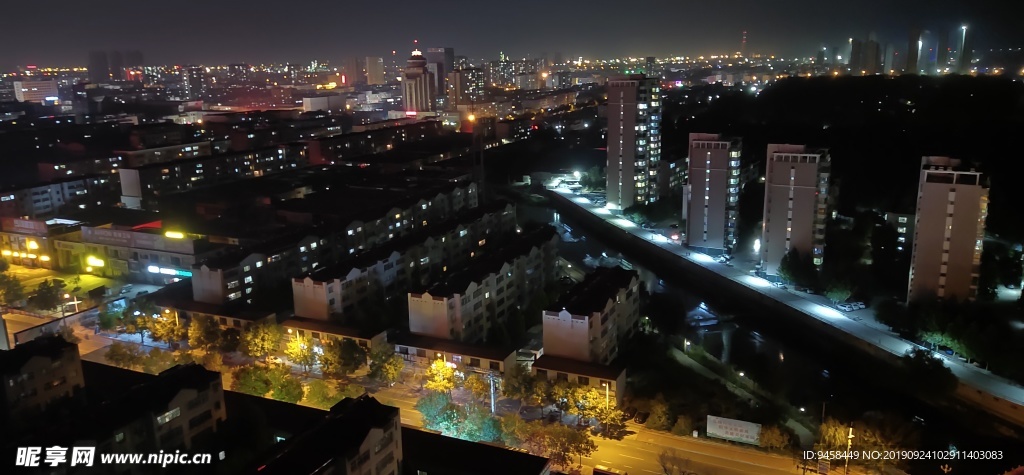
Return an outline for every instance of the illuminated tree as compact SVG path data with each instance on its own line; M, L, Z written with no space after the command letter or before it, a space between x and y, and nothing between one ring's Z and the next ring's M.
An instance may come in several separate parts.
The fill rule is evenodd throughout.
M350 374L366 364L367 354L366 350L356 343L354 340L348 339L342 341L334 340L328 340L323 343L322 348L323 352L320 356L320 360L321 368L324 374L336 377L342 376Z
M301 366L303 370L308 372L317 362L318 356L314 348L311 337L295 336L288 341L285 350L285 354L292 362Z
M426 371L426 379L425 388L435 392L450 393L455 387L455 371L454 367L440 358L433 361Z
M218 324L213 316L198 314L192 317L188 329L188 342L190 347L194 349L200 349L208 351L218 345L222 333Z
M251 357L259 359L263 358L279 350L281 341L283 334L281 327L274 323L266 322L262 322L249 326L242 335L242 342L241 346L244 353Z

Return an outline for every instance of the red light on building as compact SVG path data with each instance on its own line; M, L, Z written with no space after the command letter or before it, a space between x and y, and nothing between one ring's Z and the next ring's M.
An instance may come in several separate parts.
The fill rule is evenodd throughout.
M33 69L31 70L37 69L37 66L35 65L28 65L27 64L26 69Z

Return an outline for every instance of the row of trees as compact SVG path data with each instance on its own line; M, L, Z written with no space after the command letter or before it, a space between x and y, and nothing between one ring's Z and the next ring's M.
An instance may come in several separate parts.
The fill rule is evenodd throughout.
M508 414L499 419L494 416L483 402L490 396L490 380L477 374L466 376L453 365L438 358L429 366L424 376L425 395L417 401L416 408L422 415L426 428L439 431L446 435L476 442L500 442L527 450L532 453L549 457L557 465L568 467L579 457L589 456L597 449L588 432L559 424L546 425L540 421L526 422L516 414ZM605 408L605 403L595 389L587 390L576 385L556 384L544 397L566 411L579 415L581 420L594 418L609 419L607 410L602 412L599 408ZM530 384L529 396L541 380L533 380L522 367L516 366L506 376L504 387L508 396L509 376L514 377L512 392L519 396L524 394L523 384ZM473 398L468 404L455 403L451 392L458 387L468 390ZM614 420L623 429L620 412L612 407L616 416Z
M119 342L114 342L108 347L104 357L111 364L118 367L146 372L152 374L157 374L173 366L180 364L199 363L211 370L218 371L223 370L223 361L219 353L209 353L202 355L187 351L167 351L157 348L153 348L147 352L138 346L131 344Z
M876 306L875 314L878 321L889 326L906 338L924 342L934 349L945 347L969 360L981 360L991 371L1024 383L1024 369L1019 363L1024 357L1024 336L1010 327L1006 321L993 314L988 304L980 302L961 302L949 299L944 301L913 302L905 306L893 300L882 301Z

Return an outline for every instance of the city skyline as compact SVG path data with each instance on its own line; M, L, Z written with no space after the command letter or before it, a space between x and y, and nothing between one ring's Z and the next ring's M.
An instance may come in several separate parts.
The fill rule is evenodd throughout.
M234 5L211 4L183 1L174 9L112 1L88 5L59 0L54 8L62 13L47 20L49 34L38 35L32 22L21 22L8 26L9 37L30 37L34 40L0 53L0 68L7 70L30 64L73 66L85 64L89 50L143 50L148 64L303 62L316 59L338 62L348 56L386 55L395 49L404 60L418 38L420 46L452 46L461 56L495 58L501 50L513 57L538 57L560 53L565 57L659 56L739 51L743 32L747 33L747 51L752 53L809 56L822 44L839 45L849 37L859 37L875 31L883 41L901 45L910 29L952 29L961 24L971 24L978 48L1019 46L1022 36L1005 14L950 0L935 2L904 2L894 5L872 0L837 15L808 0L790 1L787 9L763 2L742 2L725 13L710 5L663 5L644 0L625 9L606 1L590 2L585 9L570 3L550 5L528 0L511 9L504 5L474 5L475 17L455 24L446 12L465 10L466 1L446 1L431 9L393 8L385 12L372 5L334 5L303 1L293 4L299 20L305 15L339 19L337 27L303 26L301 22L281 24L282 12L254 4L252 8L240 9ZM620 35L602 17L609 8L620 9ZM36 12L27 4L12 5L12 17L30 17ZM495 26L530 32L524 35L495 33ZM143 35L125 35L134 25L145 25ZM181 34L202 25L202 34ZM160 16L160 23L140 21ZM703 17L700 22L686 22L691 17ZM97 10L105 10L103 15L89 15Z

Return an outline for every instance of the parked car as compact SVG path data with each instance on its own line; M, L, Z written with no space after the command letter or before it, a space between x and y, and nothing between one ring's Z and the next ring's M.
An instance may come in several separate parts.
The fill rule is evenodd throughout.
M773 282L773 286L780 289L787 289L787 287L784 283L780 282Z
M121 288L120 293L122 295L129 293L133 290L133 288L132 284L127 284Z
M843 311L848 312L853 311L855 308L849 304L845 303L841 303L836 305L837 308Z
M849 305L855 309L853 310L865 309L866 305L862 302L850 302Z
M266 358L267 363L270 364L284 364L283 360L279 357L271 355Z
M674 223L670 225L670 228L674 229L678 229L679 228L679 224L678 223Z
M632 406L628 406L630 407L626 407L623 411L623 416L624 420L629 420L634 418L637 412L637 408Z
M648 412L638 412L634 418L633 421L639 424L643 424L648 420L650 413Z

